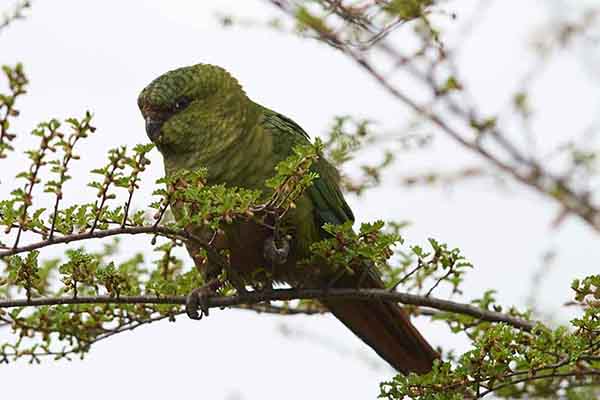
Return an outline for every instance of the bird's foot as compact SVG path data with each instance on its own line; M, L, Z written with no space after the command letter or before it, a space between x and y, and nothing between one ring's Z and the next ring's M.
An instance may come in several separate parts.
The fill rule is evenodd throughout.
M338 281L342 278L347 274L347 271L342 268L334 274L326 284L325 286L325 290L328 290L334 287Z
M196 320L200 320L204 316L209 316L209 309L207 303L207 299L211 294L215 293L204 287L194 289L187 297L185 307L186 313L190 319Z
M290 246L289 237L285 236L277 240L274 236L270 236L265 240L263 250L263 254L266 260L270 261L272 265L281 265L286 263L290 250Z
M199 320L204 316L209 316L209 311L208 300L210 296L216 294L216 290L220 287L221 283L215 279L205 285L192 290L186 299L185 310L189 318L195 320Z

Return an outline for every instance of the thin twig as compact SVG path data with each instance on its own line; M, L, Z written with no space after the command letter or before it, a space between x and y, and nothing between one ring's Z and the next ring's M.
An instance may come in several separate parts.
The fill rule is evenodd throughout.
M0 32L7 27L13 22L17 20L25 19L25 10L31 7L30 1L25 1L21 1L17 2L12 10L4 15L3 16L0 22Z
M17 250L21 235L25 228L25 224L27 221L27 213L28 209L32 204L32 198L33 190L36 184L39 183L38 174L45 163L44 159L48 150L52 150L53 148L51 142L57 134L57 130L53 129L52 125L49 125L49 132L48 136L42 135L40 150L37 156L32 156L33 163L30 169L30 176L27 177L28 182L24 188L25 195L23 202L22 212L20 217L19 226L13 248Z
M541 375L527 376L523 378L515 380L500 384L489 389L481 394L478 398L482 398L487 395L497 391L505 387L516 385L520 383L527 382L544 379L555 378L581 377L586 376L600 376L600 371L596 370L591 370L577 370L572 372L558 373L550 373Z
M58 181L60 186L57 187L55 200L54 209L49 237L49 241L53 239L56 227L56 222L58 217L59 211L59 204L63 197L62 187L66 179L68 165L73 158L74 154L73 151L76 144L82 137L77 131L77 133L69 137L65 145L65 154L61 163L59 170L59 179ZM89 127L89 122L87 124Z

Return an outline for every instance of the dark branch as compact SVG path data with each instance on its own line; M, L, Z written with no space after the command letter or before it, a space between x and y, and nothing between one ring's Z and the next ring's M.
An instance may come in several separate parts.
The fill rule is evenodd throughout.
M103 238L125 234L161 234L167 236L175 236L188 239L192 239L191 235L184 231L160 226L139 226L137 227L126 227L110 229L99 231L80 233L56 237L27 245L17 247L17 248L0 251L0 259L4 257L39 249L45 247L58 244L65 244L83 240Z
M418 295L395 292L391 292L385 289L279 289L270 291L255 291L239 295L210 297L207 302L209 308L220 308L244 305L251 305L271 301L286 301L302 299L335 299L386 300L408 305L423 306L438 310L466 315L485 321L506 323L516 328L529 331L535 326L535 322L528 321L505 314L481 309L472 305ZM167 296L163 297L143 296L123 296L119 297L99 296L71 298L73 297L52 298L14 299L0 301L0 308L52 305L77 304L165 304L184 305L186 301L186 296Z

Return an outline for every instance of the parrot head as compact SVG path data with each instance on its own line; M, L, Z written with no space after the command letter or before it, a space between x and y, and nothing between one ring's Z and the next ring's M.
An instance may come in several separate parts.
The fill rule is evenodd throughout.
M201 151L205 147L223 140L222 136L230 133L231 125L237 123L233 119L240 119L251 104L238 82L225 70L217 66L205 64L198 64L166 72L157 78L142 90L138 98L138 105L145 122L146 132L150 140L155 143L164 156L177 155Z

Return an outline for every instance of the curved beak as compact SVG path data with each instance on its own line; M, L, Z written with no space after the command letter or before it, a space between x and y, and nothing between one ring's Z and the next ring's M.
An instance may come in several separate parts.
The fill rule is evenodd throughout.
M145 120L145 126L146 132L150 140L153 142L159 137L161 128L162 127L162 123L161 121L153 120L152 118L148 117Z

